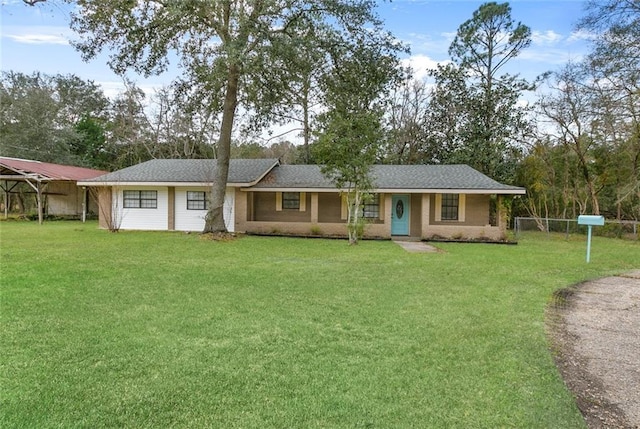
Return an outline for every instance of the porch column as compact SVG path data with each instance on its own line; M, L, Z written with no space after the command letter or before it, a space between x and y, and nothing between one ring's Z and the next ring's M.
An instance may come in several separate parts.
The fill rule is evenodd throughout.
M497 221L497 225L501 231L506 231L507 227L507 214L503 207L503 195L497 195L497 200L496 204L497 214L496 213Z
M167 217L168 219L168 223L167 227L169 231L175 231L175 187L168 187L168 212Z
M37 204L38 216L39 224L43 224L43 208L42 195L42 191L41 182L37 182L36 190L37 198Z
M430 224L430 194L422 194L421 208L422 208L421 238L426 238L428 235L428 228Z
M311 194L311 223L313 224L317 224L318 222L318 194L319 193L315 192Z
M4 190L5 196L4 203L5 201L4 214L5 220L8 219L8 210L10 203L9 199L10 195L8 185L8 181L4 181Z

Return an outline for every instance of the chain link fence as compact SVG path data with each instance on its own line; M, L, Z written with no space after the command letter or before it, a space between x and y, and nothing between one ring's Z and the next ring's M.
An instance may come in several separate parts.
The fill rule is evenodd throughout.
M551 233L564 233L567 238L572 234L586 234L588 228L583 225L578 225L577 219L561 219L545 218L523 217L514 217L514 230L517 237L521 232L531 231ZM601 227L597 227L593 228L593 234L601 236L632 239L639 240L640 221L629 221L605 220L605 225Z

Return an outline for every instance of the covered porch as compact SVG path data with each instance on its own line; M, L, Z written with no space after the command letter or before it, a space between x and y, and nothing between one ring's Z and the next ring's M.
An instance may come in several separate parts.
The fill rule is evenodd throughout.
M374 238L390 238L401 237L417 239L503 240L506 236L507 221L501 195L482 193L416 193L376 192L373 201L364 205L362 214L367 222L363 237ZM259 192L245 190L236 194L236 230L248 233L309 236L346 236L346 205L339 192L310 190L302 192Z

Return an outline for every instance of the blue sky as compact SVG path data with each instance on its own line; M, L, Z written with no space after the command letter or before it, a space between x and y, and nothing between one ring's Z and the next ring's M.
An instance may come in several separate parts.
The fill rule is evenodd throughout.
M100 84L108 95L113 95L122 88L121 79L106 67L106 54L87 63L82 61L79 54L68 43L75 37L68 27L69 7L58 0L52 0L34 7L25 6L21 0L0 0L1 27L0 50L1 67L3 71L12 70L28 73L39 71L49 74L67 74L72 73ZM517 0L509 2L512 8L512 18L529 26L533 33L533 44L510 64L509 73L518 73L530 79L548 70L555 70L570 60L577 61L588 51L588 35L574 31L574 25L583 13L584 2L580 0ZM421 77L426 69L448 59L447 49L458 27L484 2L468 0L397 0L380 4L378 10L388 29L411 47L411 57L406 59L417 69L416 75ZM149 90L170 83L172 75L153 77L146 79L131 73L127 75L144 89Z

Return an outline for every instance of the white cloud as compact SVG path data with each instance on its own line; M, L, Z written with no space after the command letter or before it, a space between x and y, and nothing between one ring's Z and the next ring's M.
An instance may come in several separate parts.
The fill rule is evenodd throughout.
M24 34L22 35L7 35L7 37L19 43L32 44L47 44L68 45L69 41L65 38L61 36L41 34Z
M589 41L593 40L598 36L595 34L587 31L581 30L577 31L573 31L567 39L567 42L572 43L574 42Z
M441 33L441 35L448 43L449 45L454 40L457 35L457 31L453 31L455 32L445 32Z
M544 32L538 31L532 31L531 38L534 45L541 45L545 46L554 45L562 41L563 37L562 35L552 30L548 30Z
M41 27L6 27L3 36L19 43L28 44L44 44L65 45L69 45L69 41L71 37L71 30L65 27L49 27L43 26Z
M437 69L436 68L438 64L444 64L449 62L448 60L444 61L438 61L434 60L428 56L421 54L417 54L405 59L401 60L402 65L406 67L410 67L413 71L413 79L421 80L428 77L429 70Z

